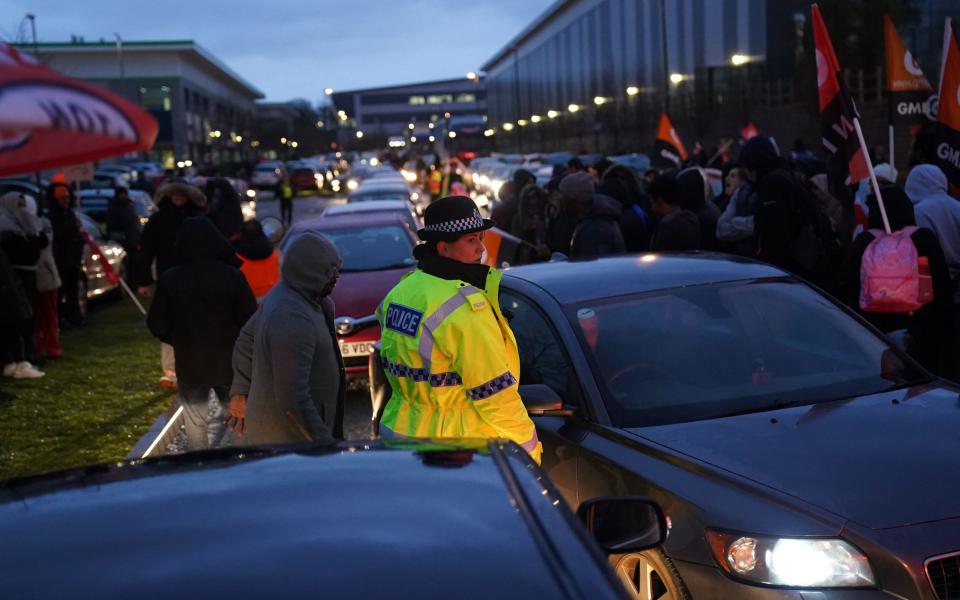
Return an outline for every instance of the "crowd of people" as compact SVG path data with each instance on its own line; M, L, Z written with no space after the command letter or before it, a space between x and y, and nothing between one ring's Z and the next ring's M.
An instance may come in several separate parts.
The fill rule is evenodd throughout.
M577 259L632 252L716 251L763 261L795 274L829 292L884 332L907 330L907 350L932 372L956 380L960 371L960 201L950 196L946 176L918 146L911 155L911 169L902 179L891 165L882 162L883 149L876 149L875 170L892 232L908 228L925 277L932 281L932 299L915 311L894 313L872 312L861 307L861 261L871 242L881 237L884 229L879 203L867 180L853 187L827 174L827 164L818 160L798 141L792 151L783 155L772 139L758 135L743 144L736 158L722 164L722 189L715 190L703 165L692 159L680 168L636 173L625 166L602 159L590 167L573 158L568 165L555 167L552 179L541 188L531 172L520 168L499 190L500 203L491 213L497 226L523 240L516 263L546 261L556 252Z

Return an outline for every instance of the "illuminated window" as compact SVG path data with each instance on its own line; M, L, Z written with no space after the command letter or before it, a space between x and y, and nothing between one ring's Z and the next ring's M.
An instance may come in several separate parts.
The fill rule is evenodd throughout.
M165 86L149 86L140 88L140 105L148 110L170 112L172 108L172 104L170 94L170 87Z
M453 102L453 98L452 94L440 94L436 95L429 95L427 98L427 104L436 104L451 103Z
M462 93L457 95L456 100L457 103L471 103L476 102L476 95L472 93Z
M411 105L422 105L426 103L426 99L422 96L410 96L408 102Z

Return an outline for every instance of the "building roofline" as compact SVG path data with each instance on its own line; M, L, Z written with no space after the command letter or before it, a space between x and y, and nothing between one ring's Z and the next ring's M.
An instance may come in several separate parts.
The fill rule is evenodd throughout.
M529 24L515 36L491 58L486 61L480 68L480 72L486 72L490 70L513 52L518 46L544 27L561 13L578 0L556 0Z
M380 91L386 91L392 89L444 84L468 82L471 81L464 77L408 83L403 83L392 85L374 87L348 90L339 91L335 91L333 95L366 93Z
M168 49L169 50L181 50L191 52L203 61L222 72L256 99L261 99L265 97L264 93L250 83L204 48L192 40L160 40L132 41L123 40L122 45L125 51ZM23 43L16 45L19 49L29 52L35 49L41 52L45 50L66 50L73 49L95 51L113 48L117 45L117 41L102 40L93 42L40 42L35 45L30 43Z

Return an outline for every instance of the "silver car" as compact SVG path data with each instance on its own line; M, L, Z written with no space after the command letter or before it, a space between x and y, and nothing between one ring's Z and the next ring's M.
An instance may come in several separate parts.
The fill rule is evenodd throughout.
M80 280L79 291L79 302L82 317L86 317L88 301L110 294L119 294L120 283L111 283L100 260L100 255L94 253L90 245L84 244L82 266L83 275ZM126 276L125 267L126 252L120 244L106 239L98 224L90 217L79 210L74 210L83 228L87 231L96 243L107 262L121 280Z

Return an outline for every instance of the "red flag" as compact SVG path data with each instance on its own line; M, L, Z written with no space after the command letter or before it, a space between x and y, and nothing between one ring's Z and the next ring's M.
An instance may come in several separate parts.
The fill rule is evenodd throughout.
M853 100L839 75L840 67L817 4L811 6L816 54L818 90L823 145L830 154L843 156L848 166L849 181L855 183L869 177L869 171L863 149L860 145L853 122L860 117Z
M100 247L86 229L81 226L80 231L86 243L90 248L93 255L97 257L107 279L111 285L115 285L119 284L119 277L107 259Z
M937 130L936 159L953 185L960 186L960 54L951 22L948 18L945 28L944 49L939 94L939 107L937 113Z
M493 268L502 268L515 264L519 247L524 243L521 239L506 232L496 227L494 227L486 231L484 238L484 243L487 253L483 263Z
M653 152L652 165L658 168L679 168L688 156L687 152L683 144L666 113L662 113L660 119Z
M744 126L741 130L740 134L743 141L747 141L755 136L759 135L759 131L755 125L751 122Z

